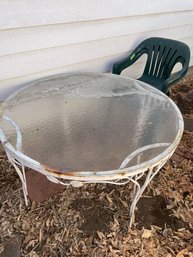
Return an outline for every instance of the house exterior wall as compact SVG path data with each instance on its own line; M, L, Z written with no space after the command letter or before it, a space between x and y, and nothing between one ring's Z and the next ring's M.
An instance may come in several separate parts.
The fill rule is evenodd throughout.
M157 36L175 39L179 40L188 44L191 50L191 55L190 66L193 66L193 0L187 0L180 1L172 0L164 0L160 1L150 0L121 0L117 1L107 0L100 0L96 1L90 0L73 0L69 1L65 0L19 0L15 1L7 0L0 0L0 61L1 65L0 72L0 100L2 100L12 91L27 82L44 76L68 72L83 71L106 72L110 72L114 62L128 55L128 53L136 47L136 45L146 38L153 36ZM125 73L133 77L138 77L142 71L145 59L142 58Z

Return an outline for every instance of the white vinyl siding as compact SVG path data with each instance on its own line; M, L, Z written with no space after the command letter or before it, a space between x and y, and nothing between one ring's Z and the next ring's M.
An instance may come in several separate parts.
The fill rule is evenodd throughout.
M176 39L188 44L192 53L193 45L193 0L187 0L180 1L172 0L164 0L160 1L150 0L135 0L137 1L125 0L116 1L108 0L100 0L96 1L90 0L44 0L40 1L34 0L19 0L15 1L7 0L0 0L0 61L1 65L0 72L0 98L1 100L9 94L14 88L18 87L24 83L44 76L66 72L82 71L111 72L113 63L122 58L128 55L130 51L136 47L136 45L146 38L153 36L157 36ZM135 77L139 76L145 61L141 59L129 69L128 75ZM192 55L190 65L193 65L193 57Z

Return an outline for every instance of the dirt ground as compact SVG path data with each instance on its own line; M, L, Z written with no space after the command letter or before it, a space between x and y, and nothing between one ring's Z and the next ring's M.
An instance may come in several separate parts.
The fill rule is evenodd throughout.
M128 211L131 194L131 185L118 186L110 185L85 185L81 188L68 187L65 191L54 196L45 202L40 204L33 203L29 208L25 207L20 181L16 173L8 162L4 153L0 154L0 257L17 257L21 256L36 257L61 257L65 256L78 257L153 257L193 257L193 76L186 78L172 89L171 96L180 108L185 120L185 129L183 137L179 146L175 153L150 184L138 204L136 214L136 221L133 227L129 229Z

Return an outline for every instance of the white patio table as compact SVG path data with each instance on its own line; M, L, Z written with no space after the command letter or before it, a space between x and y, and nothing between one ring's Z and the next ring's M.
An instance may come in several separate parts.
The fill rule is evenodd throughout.
M67 186L71 185L78 187L86 183L109 183L120 185L130 182L134 183L130 209L130 227L133 223L136 204L149 183L174 152L181 138L183 131L183 118L175 103L166 95L154 88L140 81L129 78L111 74L91 73L73 73L47 77L30 83L15 92L3 102L1 107L0 138L9 159L21 179L26 205L28 204L28 195L25 174L25 167L30 168L46 176L50 181ZM138 181L144 176L143 183Z

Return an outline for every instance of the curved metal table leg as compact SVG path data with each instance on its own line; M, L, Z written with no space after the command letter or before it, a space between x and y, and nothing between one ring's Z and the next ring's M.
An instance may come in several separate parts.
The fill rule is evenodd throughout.
M144 182L142 186L138 183L138 181L141 177L145 175L146 172L143 173L135 176L134 181L130 180L133 182L134 182L134 187L131 201L130 212L129 210L130 220L129 227L131 227L135 220L135 212L136 206L140 198L147 187L148 185L154 177L160 170L166 162L168 160L165 160L158 165L154 167L149 169L147 172L147 174Z

